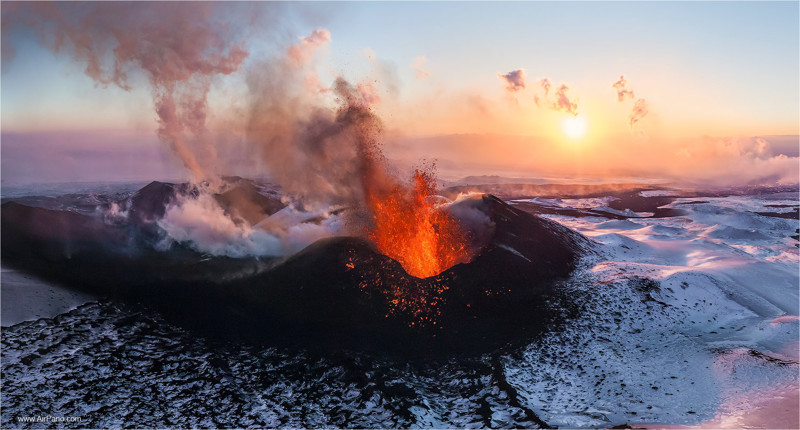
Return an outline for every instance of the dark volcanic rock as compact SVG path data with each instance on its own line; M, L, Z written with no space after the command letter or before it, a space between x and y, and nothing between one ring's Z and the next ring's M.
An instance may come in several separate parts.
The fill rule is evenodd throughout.
M278 196L261 194L255 185L250 181L236 177L224 178L227 187L224 191L213 195L215 199L225 212L238 221L244 220L253 226L264 218L277 212L287 206ZM140 227L149 226L149 230L155 229L151 224L164 216L169 205L176 202L176 198L180 195L196 196L200 193L195 185L186 183L176 184L154 181L138 191L129 199L122 204L123 208L129 210L129 221Z
M104 252L110 249L122 250L127 248L125 230L103 224L88 216L69 211L60 211L28 206L12 202L2 204L2 255L4 259L39 259L56 262L72 259L74 255L87 255Z
M141 224L152 222L163 217L166 211L167 206L172 202L178 194L191 193L198 193L194 188L188 184L175 184L156 181L155 180L135 193L130 199L128 208L131 221Z
M260 193L256 187L248 181L243 180L239 180L236 185L224 192L219 194L215 194L215 199L226 212L233 215L236 218L240 218L252 225L256 224L266 217L275 213L287 206L277 196L266 196Z
M53 211L10 203L2 205L2 261L75 288L122 299L146 302L164 310L164 314L200 328L211 330L227 337L259 337L275 339L301 339L385 348L430 344L473 349L481 345L496 345L538 332L555 311L547 303L559 281L569 275L581 254L591 246L585 237L565 227L511 207L493 196L486 195L450 207L455 214L460 207L481 215L489 229L484 228L483 248L470 263L457 265L436 276L420 280L406 273L397 262L379 252L362 238L342 237L320 240L287 259L274 259L209 257L179 246L163 252L136 241L130 227L105 225L99 220L73 212ZM134 197L134 205L141 214L157 214L169 200L174 188L153 182Z

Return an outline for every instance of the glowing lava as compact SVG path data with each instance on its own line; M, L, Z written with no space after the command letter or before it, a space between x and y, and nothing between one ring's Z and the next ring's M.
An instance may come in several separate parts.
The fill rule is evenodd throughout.
M435 178L432 173L416 170L413 176L412 187L397 185L387 193L367 195L367 202L372 213L374 225L370 230L370 238L382 253L398 261L410 275L421 278L434 276L461 262L467 262L470 257L467 234L449 213L440 209L431 197L435 191Z

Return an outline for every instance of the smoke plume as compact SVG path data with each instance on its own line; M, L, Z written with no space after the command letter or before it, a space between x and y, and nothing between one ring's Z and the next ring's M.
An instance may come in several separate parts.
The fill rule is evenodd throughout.
M611 85L617 92L618 101L623 102L627 98L634 99L634 93L632 89L627 89L627 82L622 74L619 80Z
M525 89L526 85L525 79L526 81L525 73L524 69L518 69L510 72L506 74L502 74L498 73L497 75L505 85L505 88L508 93L513 95L514 94Z
M466 239L457 223L428 200L436 189L433 173L417 171L410 183L399 180L391 170L383 154L380 138L383 125L372 109L380 101L378 80L350 83L340 77L328 88L321 83L312 63L316 52L331 40L330 32L318 28L276 56L252 60L243 68L248 52L229 24L221 21L214 4L150 3L143 5L126 3L36 3L25 8L53 52L66 53L85 66L85 73L99 84L131 89L132 73L144 74L152 92L160 139L168 144L193 174L197 193L177 197L158 222L168 241L179 241L203 252L234 257L249 255L281 255L294 252L316 239L339 232L342 208L358 234L367 235L385 254L399 244L411 249L388 254L402 263L404 257L426 256L407 259L419 264L421 276L431 276L469 256ZM221 207L215 196L230 184L222 178L220 157L232 149L219 142L249 146L247 162L255 162L294 204L267 217L262 211L238 218ZM221 138L208 130L209 96L215 78L244 69L246 89ZM386 77L391 94L393 70L375 62L381 77ZM524 89L524 73L520 69L506 76ZM336 216L316 216L336 207ZM395 225L408 226L398 237ZM400 211L381 210L392 205Z
M308 63L317 49L331 40L331 36L329 31L325 29L315 29L308 37L300 37L300 43L291 46L289 49L287 54L289 59L300 65Z
M570 99L567 93L569 89L566 85L562 84L558 89L555 94L556 99L552 106L553 110L562 111L568 113L574 116L578 116L577 107L577 103Z
M378 140L383 125L370 108L379 101L375 84L363 82L354 86L339 77L334 83L330 95L335 97L338 109L325 108L323 95L310 92L302 85L298 85L296 77L307 72L307 64L299 64L289 55L289 60L265 61L257 63L248 71L246 80L250 97L247 108L245 129L246 137L258 155L263 170L288 193L295 196L307 205L322 207L334 205L348 205L357 206L364 201L365 180L370 180L376 185L387 179Z
M578 106L576 100L569 96L570 87L562 83L556 90L553 99L550 98L550 91L552 87L551 81L547 78L541 78L537 83L537 87L541 90L540 93L534 95L534 100L537 106L554 110L570 114L574 116L578 116Z
M634 103L631 113L629 117L629 123L632 129L635 125L635 124L648 114L648 108L647 104L644 99L637 99Z
M539 86L543 89L545 97L549 97L549 92L551 88L552 84L548 78L544 78L539 81L538 82Z
M168 207L163 218L156 222L167 234L159 247L167 248L174 242L185 243L197 251L236 258L255 255L260 256L281 256L294 254L317 240L345 231L343 218L307 212L290 205L256 225L241 222L237 223L226 214L210 193L202 192L197 195L179 195L174 203Z
M126 90L131 90L130 74L144 72L149 82L158 121L157 135L171 147L197 180L215 179L214 173L205 167L206 160L216 158L216 151L206 126L208 111L207 97L214 77L233 73L239 69L248 55L242 41L236 39L230 26L217 21L213 4L152 3L144 7L135 3L31 3L16 11L13 18L29 23L39 30L45 45L56 53L66 53L85 66L84 72L99 85L115 85Z
M617 94L617 98L620 103L624 102L627 99L635 100L629 117L629 126L633 129L636 124L648 114L648 106L645 100L641 98L635 99L633 88L632 89L627 86L627 81L623 75L621 75L618 81L612 84L612 88L616 90Z

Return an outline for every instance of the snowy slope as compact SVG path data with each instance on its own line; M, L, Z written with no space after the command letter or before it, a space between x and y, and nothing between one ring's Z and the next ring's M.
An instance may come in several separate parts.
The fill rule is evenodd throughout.
M767 414L773 427L794 426L797 421L796 393L798 388L798 241L791 237L797 233L798 221L754 214L769 205L797 205L797 201L760 197L741 196L705 199L705 204L680 198L669 206L686 210L686 216L658 219L611 220L597 217L575 218L557 215L547 216L594 239L599 245L599 254L587 260L584 268L571 285L573 299L582 305L581 315L527 348L522 357L505 361L508 378L547 423L563 427L589 427L630 423L685 425L740 426L745 412L766 402L788 400L788 412Z

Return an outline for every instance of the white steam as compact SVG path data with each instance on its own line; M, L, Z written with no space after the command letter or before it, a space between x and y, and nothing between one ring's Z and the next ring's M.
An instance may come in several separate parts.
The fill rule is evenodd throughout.
M224 256L236 258L251 256L279 257L293 254L319 239L334 236L343 230L343 220L337 216L325 213L315 214L299 210L289 206L268 217L254 226L244 222L235 222L209 193L202 193L197 196L180 195L167 209L164 216L156 223L166 232L166 237L160 245L164 249L177 242L185 244L197 251L216 256Z

